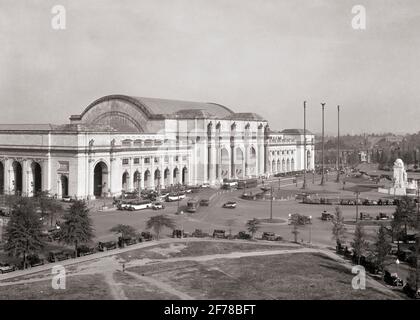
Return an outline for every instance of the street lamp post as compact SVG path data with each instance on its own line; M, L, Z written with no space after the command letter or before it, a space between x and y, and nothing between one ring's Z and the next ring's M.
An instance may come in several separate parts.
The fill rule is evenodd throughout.
M270 221L272 221L273 217L273 187L271 184L270 200Z
M359 200L359 196L360 192L358 191L356 191L356 223L358 222L359 212L358 208Z
M337 177L336 182L338 183L340 180L340 164L341 166L340 157L340 107L341 106L337 105L337 116L338 124L337 129L338 127L337 144Z
M309 232L309 243L311 243L312 231L312 216L309 216L310 221Z
M321 103L322 109L322 153L321 171L322 169L321 176L321 181L320 185L324 186L324 117L325 103Z
M304 173L303 184L302 189L306 189L307 185L306 181L307 163L307 158L306 141L306 101L304 101Z

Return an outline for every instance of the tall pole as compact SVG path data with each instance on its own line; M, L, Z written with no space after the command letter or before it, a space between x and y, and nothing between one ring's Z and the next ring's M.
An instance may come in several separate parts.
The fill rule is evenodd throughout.
M303 104L304 110L304 154L304 176L302 189L306 189L307 185L306 177L307 169L307 162L306 137L306 101L304 101L304 106Z
M338 127L337 144L337 177L336 182L339 183L340 181L340 170L341 165L340 158L340 107L341 106L337 105L337 118L338 122L337 129Z
M273 218L273 214L272 216L273 212L273 187L271 184L271 192L270 201L271 199L270 204L270 220L274 219Z
M324 185L324 115L325 103L321 103L322 107L322 156L321 171L322 169L321 176L321 181L320 185Z

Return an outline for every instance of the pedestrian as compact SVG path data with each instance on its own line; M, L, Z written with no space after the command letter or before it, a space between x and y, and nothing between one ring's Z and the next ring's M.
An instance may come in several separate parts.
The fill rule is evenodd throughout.
M125 263L123 263L122 266L122 271L125 272Z

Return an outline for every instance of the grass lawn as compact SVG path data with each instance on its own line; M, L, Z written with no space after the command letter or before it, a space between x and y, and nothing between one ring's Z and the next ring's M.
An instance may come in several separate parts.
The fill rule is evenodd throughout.
M17 299L22 300L95 300L112 299L110 294L108 285L105 283L102 275L96 274L98 275L86 275L67 277L65 290L57 290L53 289L51 280L44 280L37 282L22 284L17 284L9 286L0 286L0 300L13 300Z
M301 253L258 257L250 257L235 259L220 259L200 263L189 261L184 261L174 264L164 263L157 265L131 268L137 273L152 277L169 284L178 290L187 293L197 299L332 299L396 299L391 293L384 293L374 288L367 287L366 290L353 290L351 286L351 280L354 275L347 269L339 265L333 260L322 255Z

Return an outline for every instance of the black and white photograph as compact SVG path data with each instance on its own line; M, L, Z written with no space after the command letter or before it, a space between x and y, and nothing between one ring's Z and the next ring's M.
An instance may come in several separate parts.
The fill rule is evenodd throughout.
M258 314L262 301L329 300L420 300L419 274L420 228L420 1L414 0L5 0L0 2L0 300L134 300L161 301L154 318L198 319L210 316L252 317ZM205 301L205 307L193 304Z

